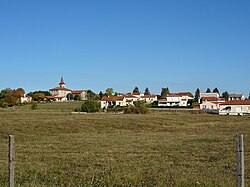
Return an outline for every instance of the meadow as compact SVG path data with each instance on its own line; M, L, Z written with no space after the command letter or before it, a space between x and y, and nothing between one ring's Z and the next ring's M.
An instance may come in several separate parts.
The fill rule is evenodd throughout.
M38 104L38 110L31 110L29 105L17 107L6 110L0 110L0 186L8 186L8 135L15 134L15 186L171 186L208 186L213 187L217 186L234 187L236 182L235 135L243 133L245 141L245 169L246 174L245 178L246 186L250 186L250 117L213 115L191 111L154 111L149 114L142 115L130 114L70 114L73 109L80 106L80 101L70 103L56 103Z

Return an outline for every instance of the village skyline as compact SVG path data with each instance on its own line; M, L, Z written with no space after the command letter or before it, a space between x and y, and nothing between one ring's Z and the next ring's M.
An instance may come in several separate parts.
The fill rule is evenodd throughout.
M142 92L147 86L152 93L159 93L161 88L168 87L172 92L187 91L194 93L197 88L205 92L207 88L213 89L217 87L221 92L226 91L233 93L242 93L248 97L250 90L248 77L250 66L250 27L249 23L250 17L250 1L244 1L240 3L224 0L220 1L212 0L208 2L195 0L190 3L183 0L177 2L160 0L156 2L152 1L116 1L112 0L102 1L82 1L78 0L73 3L68 1L4 1L0 2L0 15L1 19L0 32L0 60L1 64L0 89L22 87L28 92L36 90L47 90L57 84L59 76L63 76L68 86L73 89L90 89L97 93L111 87L118 92L130 92L136 85Z

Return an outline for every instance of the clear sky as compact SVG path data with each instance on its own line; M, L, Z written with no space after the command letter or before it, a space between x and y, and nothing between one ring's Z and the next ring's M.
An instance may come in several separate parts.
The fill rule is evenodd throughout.
M205 91L208 87L212 89L216 87L222 92L227 90L232 93L243 93L248 95L250 91L250 0L245 0L106 0L0 0L0 89L23 87L26 91L47 90L57 85L62 75L68 87L72 89L90 89L96 92L103 91L110 86L117 92L131 92L136 85L143 92L147 86L152 93L160 93L162 87L169 87L171 92L186 91L195 92L196 88Z

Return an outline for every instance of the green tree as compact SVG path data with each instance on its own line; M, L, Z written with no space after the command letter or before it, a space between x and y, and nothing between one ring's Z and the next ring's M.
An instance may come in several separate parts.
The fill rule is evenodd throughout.
M133 91L133 93L137 93L140 92L138 87L136 86Z
M218 87L214 88L213 93L217 93L220 94L218 88L216 88Z
M206 93L211 93L211 92L210 88L207 88Z
M76 101L80 101L81 99L80 95L74 95L74 100Z
M144 94L145 95L150 95L150 92L148 87L146 87Z
M102 91L100 91L99 94L99 98L102 99L104 95Z
M229 97L229 95L227 91L226 91L222 93L222 97L225 98L226 101L228 101Z
M45 94L40 92L38 92L34 94L33 97L34 101L43 101L45 98Z
M167 86L166 88L162 88L161 95L160 97L162 98L166 98L166 97L170 92L169 93L169 88Z
M95 94L93 91L89 90L87 92L87 97L86 95L87 99L88 100L99 100L99 95Z
M74 97L72 93L68 93L66 96L67 100L74 100Z
M100 102L99 102L95 100L87 100L82 104L81 108L81 112L86 112L90 113L97 112L100 110L101 106Z
M113 92L113 88L107 88L106 91L106 95L109 96L113 95L114 91Z
M194 102L197 102L198 103L200 95L200 89L198 87L195 92Z

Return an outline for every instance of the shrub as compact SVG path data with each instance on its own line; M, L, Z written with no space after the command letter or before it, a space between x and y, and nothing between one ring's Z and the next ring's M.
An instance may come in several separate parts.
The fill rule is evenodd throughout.
M7 108L8 107L8 103L4 101L1 101L0 104L0 108Z
M98 112L100 110L101 106L100 102L99 102L95 100L86 100L82 105L80 111L83 112L89 112L87 113Z
M37 103L33 103L31 106L31 110L35 110L39 108L38 107Z
M128 106L124 108L124 113L127 114L144 114L149 113L149 109L148 108L144 106L140 107L130 106Z

